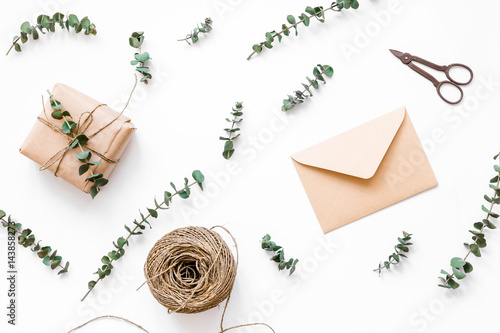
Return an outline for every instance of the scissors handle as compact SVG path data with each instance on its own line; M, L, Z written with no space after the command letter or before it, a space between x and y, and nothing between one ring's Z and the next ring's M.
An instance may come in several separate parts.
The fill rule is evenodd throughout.
M463 91L461 87L459 85L452 81L440 81L436 87L438 95L442 98L441 99L449 104L453 104L451 105L457 104L462 101L463 97ZM444 97L441 92L441 88L445 85L451 85L455 87L459 90L460 94L460 95L459 99L455 101L451 101Z
M473 72L470 67L466 66L467 65L456 63L454 63L448 66L444 66L446 67L445 72L446 75L449 80L457 85L467 85L472 82L473 76ZM464 82L460 82L456 80L453 79L450 74L450 70L453 68L457 68L458 67L463 68L467 70L468 71L470 75L470 79L468 81Z
M449 66L441 66L416 56L411 56L411 59L433 69L437 70L438 71L446 72L450 66L456 65L457 64L453 64Z

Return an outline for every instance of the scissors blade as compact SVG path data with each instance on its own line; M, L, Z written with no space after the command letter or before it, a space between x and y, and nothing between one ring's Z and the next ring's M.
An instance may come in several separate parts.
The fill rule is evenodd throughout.
M395 56L400 59L402 59L402 56L405 54L402 52L391 49L389 49L391 53Z

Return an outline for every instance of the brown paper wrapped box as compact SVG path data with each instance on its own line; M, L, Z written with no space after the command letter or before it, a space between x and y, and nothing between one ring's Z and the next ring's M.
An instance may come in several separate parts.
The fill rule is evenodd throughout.
M75 130L76 134L83 134L90 137L85 149L93 151L91 161L101 161L101 165L92 166L93 173L102 173L104 178L108 178L128 144L135 129L130 119L93 99L66 85L57 83L51 92L55 99L59 101L63 107L62 111L69 111L74 122L84 124ZM21 153L41 165L41 170L46 168L66 181L87 193L93 183L84 180L89 176L88 172L80 176L78 170L82 163L74 156L81 151L78 147L64 151L73 140L66 135L52 128L51 123L60 129L64 121L51 118L52 110L49 99L28 136L20 149Z

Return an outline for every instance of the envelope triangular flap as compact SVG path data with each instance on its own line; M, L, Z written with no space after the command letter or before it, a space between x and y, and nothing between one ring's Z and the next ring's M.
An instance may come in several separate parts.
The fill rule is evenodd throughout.
M349 175L364 179L368 179L374 176L385 155L398 131L406 115L406 109L403 107L398 109L327 140L295 154L291 157L297 162L306 165Z

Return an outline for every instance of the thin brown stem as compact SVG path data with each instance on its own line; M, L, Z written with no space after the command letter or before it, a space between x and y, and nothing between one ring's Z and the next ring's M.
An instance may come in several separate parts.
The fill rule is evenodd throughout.
M14 41L11 46L8 50L6 54L7 56L18 41L19 41L20 37L19 37L15 40Z

